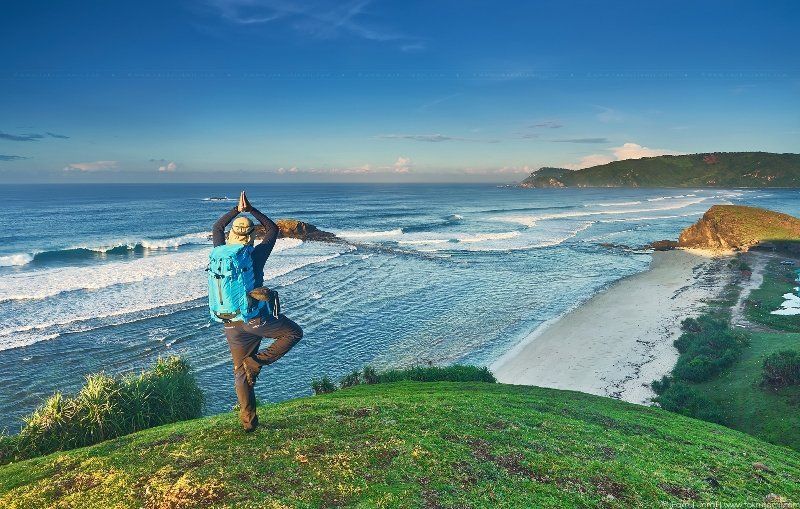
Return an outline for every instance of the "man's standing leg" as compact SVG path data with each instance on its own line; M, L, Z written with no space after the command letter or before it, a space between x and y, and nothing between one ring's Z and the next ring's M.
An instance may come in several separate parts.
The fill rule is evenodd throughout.
M249 371L246 362L249 358L252 362L253 357L258 351L262 337L247 332L243 326L225 326L225 333L231 353L234 367L234 386L240 408L239 415L243 428L247 431L253 431L258 424L258 418L256 412L256 402L254 388L256 373Z

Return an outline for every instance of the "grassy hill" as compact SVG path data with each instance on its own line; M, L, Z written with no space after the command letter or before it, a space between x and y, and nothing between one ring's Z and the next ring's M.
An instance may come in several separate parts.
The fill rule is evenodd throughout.
M760 243L778 241L795 242L800 241L800 220L789 215L760 208L736 205L713 205L697 223L687 228L679 235L679 246L686 247L735 249L746 249Z
M0 507L163 508L197 507L425 507L657 507L662 502L729 502L800 501L800 453L723 427L655 409L574 392L486 383L400 383L359 386L330 394L294 400L260 409L263 425L253 434L242 434L233 413L162 426L86 448L50 455L0 467Z
M574 171L563 169L543 168L543 173L535 172L520 183L521 187L720 187L800 187L800 154L780 154L761 152L733 152L653 157L618 161Z

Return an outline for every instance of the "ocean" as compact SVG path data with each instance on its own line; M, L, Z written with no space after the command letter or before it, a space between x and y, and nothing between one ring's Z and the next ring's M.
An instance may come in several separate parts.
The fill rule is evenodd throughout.
M281 238L265 268L265 284L279 291L284 312L304 328L305 338L280 361L266 369L256 389L260 401L272 402L310 394L310 381L325 375L335 378L368 364L379 369L424 364L490 364L536 327L576 306L614 281L647 268L651 255L637 247L658 239L673 239L713 204L749 204L800 216L797 190L621 189L519 189L489 185L291 184L245 185L251 203L272 218L296 218L343 237L348 243L328 244ZM234 404L232 366L221 326L208 320L205 271L211 224L236 203L240 189L231 185L7 185L0 188L0 427L18 430L21 418L54 391L72 392L80 388L86 374L103 370L114 374L141 371L161 356L182 354L191 364L206 395L206 414L229 410Z

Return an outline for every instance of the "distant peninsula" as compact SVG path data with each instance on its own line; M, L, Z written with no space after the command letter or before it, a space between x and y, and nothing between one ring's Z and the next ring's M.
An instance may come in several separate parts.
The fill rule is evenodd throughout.
M782 154L763 152L719 152L682 155L671 155L623 160L578 170L571 170L563 168L544 167L535 171L517 186L523 188L622 187L640 188L680 187L726 188L739 187L762 188L771 187L800 188L800 154L788 153Z

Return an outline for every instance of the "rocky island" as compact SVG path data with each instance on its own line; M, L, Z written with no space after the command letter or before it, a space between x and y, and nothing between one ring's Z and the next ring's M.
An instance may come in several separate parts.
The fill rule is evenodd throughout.
M294 219L279 219L275 221L279 229L279 233L278 238L294 238L306 241L331 242L341 242L341 239L332 233L318 229L315 225ZM264 228L260 225L256 225L255 230L257 240L262 240L264 236Z

